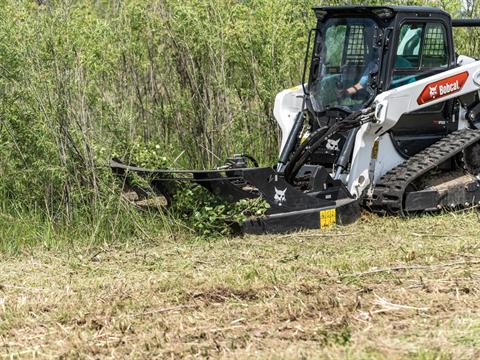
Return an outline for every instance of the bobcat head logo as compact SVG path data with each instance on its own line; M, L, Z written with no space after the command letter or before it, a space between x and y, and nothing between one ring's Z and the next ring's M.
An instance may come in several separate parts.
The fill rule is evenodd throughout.
M435 98L437 95L438 89L437 91L438 85L434 85L436 86L429 87L429 91L430 97Z
M326 148L329 150L333 151L337 151L339 150L339 146L338 146L340 139L340 138L336 140L330 139L327 140Z
M274 203L279 206L282 206L285 201L286 201L286 197L285 194L287 190L287 188L283 189L285 190L280 190L275 187Z

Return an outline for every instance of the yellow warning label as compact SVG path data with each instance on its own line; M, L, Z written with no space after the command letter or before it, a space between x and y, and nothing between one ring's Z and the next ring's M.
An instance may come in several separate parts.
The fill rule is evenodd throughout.
M320 229L323 229L335 224L336 224L336 209L330 209L326 210L320 211Z

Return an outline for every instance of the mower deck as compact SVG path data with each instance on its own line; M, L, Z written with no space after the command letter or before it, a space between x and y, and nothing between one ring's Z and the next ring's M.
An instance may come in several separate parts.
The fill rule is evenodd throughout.
M335 202L334 206L301 210L267 215L263 217L249 220L240 225L241 233L250 234L264 234L285 233L309 229L325 229L335 224L342 225L347 225L353 223L360 217L361 211L358 201L351 199L343 199Z
M236 202L242 199L248 199L261 198L269 204L269 208L264 216L249 219L243 223L231 225L234 233L247 233L256 234L290 232L304 229L325 228L333 224L340 224L344 225L354 222L360 215L360 208L357 200L352 198L341 181L333 180L325 169L320 166L306 166L299 175L310 179L312 191L307 192L299 189L288 182L271 168L250 168L207 170L172 170L162 169L158 170L126 165L117 159L111 161L110 165L114 173L123 179L124 189L137 193L140 200L157 196L163 196L167 201L167 205L171 205L177 192L183 189L181 183L189 182L204 187L214 195L220 197L229 202ZM137 174L146 180L154 194L130 181L128 172Z

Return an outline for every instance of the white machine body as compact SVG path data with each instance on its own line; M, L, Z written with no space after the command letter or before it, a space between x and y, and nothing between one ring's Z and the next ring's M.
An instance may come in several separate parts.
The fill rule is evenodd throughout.
M404 160L395 150L391 140L387 133L399 120L402 115L454 98L480 90L480 62L465 56L458 56L458 67L399 87L379 94L372 103L375 108L375 120L361 126L356 136L352 157L350 169L344 177L349 192L355 197L360 197L368 188L372 186L388 171L399 164ZM303 108L303 90L301 85L281 92L275 98L274 115L282 132L282 137L280 147L280 153L286 142L294 123L295 117ZM468 126L465 117L465 109L460 110L459 129ZM374 145L378 141L378 156L374 160L372 152Z

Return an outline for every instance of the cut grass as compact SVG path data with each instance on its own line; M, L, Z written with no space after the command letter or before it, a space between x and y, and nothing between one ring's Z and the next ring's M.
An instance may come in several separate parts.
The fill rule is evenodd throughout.
M479 358L480 317L478 277L480 273L480 234L477 213L471 212L408 219L382 218L366 214L357 224L324 231L311 231L289 235L246 237L206 242L167 238L149 239L148 244L139 243L100 247L72 244L61 250L44 250L32 248L20 255L5 255L1 258L0 289L0 353L5 357L78 357L143 358L160 357L183 358L196 356L234 358L304 358L391 359L399 358L432 359Z

